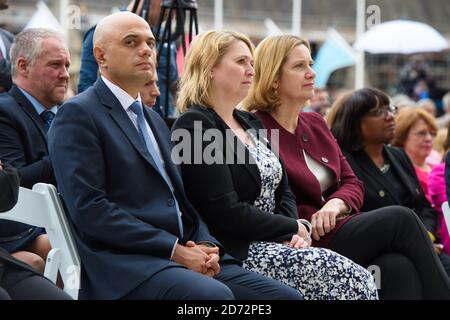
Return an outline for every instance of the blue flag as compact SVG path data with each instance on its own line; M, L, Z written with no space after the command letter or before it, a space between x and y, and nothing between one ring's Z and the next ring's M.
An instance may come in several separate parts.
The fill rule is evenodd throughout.
M329 78L332 73L337 70L346 67L351 66L355 64L355 54L352 48L340 34L335 29L329 28L327 34L327 38L319 50L316 56L313 69L316 73L316 88L325 88Z

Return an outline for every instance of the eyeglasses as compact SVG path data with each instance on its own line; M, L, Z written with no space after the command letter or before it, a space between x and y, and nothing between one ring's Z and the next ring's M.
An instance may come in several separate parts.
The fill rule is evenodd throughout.
M429 134L431 137L431 138L435 138L437 134L435 131L421 130L423 131L412 132L412 134L422 139L426 138Z
M396 115L398 111L398 107L397 106L393 106L388 105L373 109L367 113L370 116L377 117L381 117L386 118L389 112L390 113L393 115Z

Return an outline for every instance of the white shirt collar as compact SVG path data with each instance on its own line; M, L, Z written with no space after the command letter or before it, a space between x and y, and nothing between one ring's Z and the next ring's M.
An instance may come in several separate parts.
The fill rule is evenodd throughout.
M135 99L128 94L128 93L118 86L103 76L101 76L102 79L106 85L112 92L117 99L118 99L123 108L124 108L126 112L134 101L138 101L141 102L141 98L139 93L137 99Z
M39 115L43 112L47 110L51 111L55 114L57 113L58 109L58 107L56 106L51 107L53 108L48 109L43 106L35 97L23 89L19 87L18 86L19 89L25 96L33 106L36 111Z

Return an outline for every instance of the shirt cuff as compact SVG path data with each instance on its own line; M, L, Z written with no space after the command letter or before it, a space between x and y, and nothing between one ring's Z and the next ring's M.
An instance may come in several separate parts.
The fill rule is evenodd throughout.
M196 244L198 245L204 245L208 247L212 247L213 248L218 246L214 243L209 241L201 241Z
M170 260L172 260L176 247L176 246L178 243L179 239L177 237L176 240L173 246L172 252L171 253Z

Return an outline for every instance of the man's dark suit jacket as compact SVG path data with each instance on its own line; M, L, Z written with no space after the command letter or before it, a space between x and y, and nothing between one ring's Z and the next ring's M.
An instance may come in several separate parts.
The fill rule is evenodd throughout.
M160 270L179 265L170 260L176 241L180 238L177 213L171 190L159 172L139 133L118 100L100 78L93 86L65 103L60 108L49 132L49 148L59 190L67 206L74 229L74 235L81 259L82 265L80 298L101 299L116 299L124 296ZM162 119L153 111L147 108L143 111L159 145L167 170L175 189L175 195L182 212L184 236L178 243L183 244L189 239L195 242L208 241L219 244L210 234L194 209L186 199L179 168L171 162L170 132Z
M50 160L47 147L47 139L44 127L44 123L29 100L25 96L15 84L8 93L0 94L0 161L17 169L21 175L21 186L31 189L34 184L41 182L56 185ZM31 226L11 221L1 221L0 226L0 237L7 237L19 234L31 228ZM33 232L20 240L16 240L14 245L10 243L12 247L20 247L26 241L37 236L40 232L41 228L36 228Z
M384 146L383 153L391 165L390 170L395 170L395 172L400 179L399 183L408 191L408 198L402 200L397 198L388 182L380 171L366 153L362 150L351 152L343 151L350 165L360 180L363 181L365 187L364 200L362 211L370 211L379 208L392 205L401 205L412 209L420 218L427 229L436 236L437 220L437 214L426 198L415 173L414 167L405 152L401 149L389 146Z
M0 59L0 86L4 88L6 92L11 88L12 84L11 75L11 67L9 51L14 40L14 36L10 33L4 29L0 29L0 36L5 46L6 52L6 56L4 59Z
M253 205L261 190L261 177L257 164L249 161L250 157L249 152L237 138L234 142L226 139L226 131L230 129L215 111L198 106L193 106L177 119L172 129L173 135L180 129L186 129L191 136L192 150L190 161L194 163L196 157L206 152L210 141L193 141L196 135L202 136L207 130L216 129L223 138L223 148L218 156L223 159L227 153L226 149L231 147L233 142L238 144L227 152L232 155L233 163L225 164L209 164L203 160L197 164L181 164L183 180L189 199L200 213L210 229L212 234L225 246L227 252L237 259L246 260L250 241L276 241L289 240L298 230L295 199L288 185L287 176L285 172L275 194L276 202L276 208L273 214L262 211ZM241 111L235 110L233 115L245 130L262 128L261 124L252 114ZM194 122L201 123L201 130L194 129ZM246 157L238 156L238 150L244 150Z
M9 92L0 95L0 159L1 161L18 169L21 175L21 186L28 188L32 188L34 184L40 182L54 184L55 186L55 181L52 167L48 153L46 133L44 127L44 123L29 100L25 96L15 84Z

